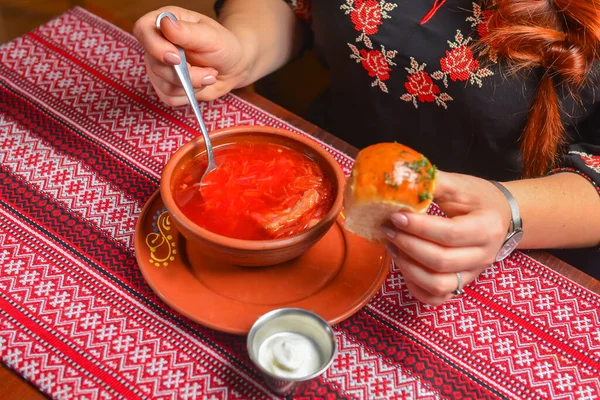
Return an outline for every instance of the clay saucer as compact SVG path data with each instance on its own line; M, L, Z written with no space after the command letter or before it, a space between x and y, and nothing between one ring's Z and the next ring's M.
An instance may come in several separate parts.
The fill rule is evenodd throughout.
M302 308L315 312L331 324L336 324L351 316L366 304L377 292L386 278L391 261L382 245L367 241L344 230L342 214L324 237L300 257L277 265L265 267L246 267L215 261L189 245L172 223L158 190L145 205L136 228L134 245L138 264L148 284L166 304L195 322L213 329L235 334L246 334L258 317L274 309L288 307Z

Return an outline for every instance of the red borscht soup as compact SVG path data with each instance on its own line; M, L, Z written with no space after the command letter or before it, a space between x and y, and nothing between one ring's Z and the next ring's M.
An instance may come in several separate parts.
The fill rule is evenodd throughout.
M315 161L300 152L277 144L247 141L225 145L215 148L215 157L218 168L206 176L200 187L199 183L206 166L205 157L197 157L182 169L174 179L173 193L176 204L188 218L201 227L218 234L232 238L251 240L262 240L288 237L302 232L320 221L332 207L333 201L331 184Z

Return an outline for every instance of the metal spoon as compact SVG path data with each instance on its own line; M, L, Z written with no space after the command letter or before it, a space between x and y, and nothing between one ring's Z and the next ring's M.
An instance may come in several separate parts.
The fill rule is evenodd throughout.
M181 64L173 66L182 84L187 97L191 105L195 115L199 123L206 147L208 160L208 165L203 175L200 180L200 184L206 175L217 168L214 158L214 154L212 144L197 101L193 88L187 65L184 49L179 46L174 44L178 51L181 60ZM156 24L157 29L161 31L160 23L163 18L168 17L177 22L177 18L172 12L163 12L157 17Z

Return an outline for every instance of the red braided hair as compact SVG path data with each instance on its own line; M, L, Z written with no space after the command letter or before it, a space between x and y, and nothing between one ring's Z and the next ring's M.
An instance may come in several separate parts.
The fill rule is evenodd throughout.
M489 9L494 11L488 23L488 34L482 39L483 43L494 48L500 58L507 62L514 71L539 67L544 68L544 73L533 100L529 113L521 144L525 177L543 176L553 166L561 150L565 129L561 119L559 99L556 92L556 85L564 83L573 93L582 88L590 74L594 62L598 57L600 41L600 0L484 0Z

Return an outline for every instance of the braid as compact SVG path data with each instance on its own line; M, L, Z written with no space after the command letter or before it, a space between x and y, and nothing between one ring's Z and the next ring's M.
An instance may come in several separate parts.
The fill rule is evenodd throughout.
M565 84L574 94L582 88L590 74L592 66L598 55L598 47L600 43L600 0L488 0L490 8L496 10L490 18L488 27L489 33L483 40L485 44L492 46L500 58L506 61L513 71L542 68L544 73L529 111L521 145L524 164L524 177L532 177L544 175L555 163L562 146L565 130L561 119L559 98L556 92L556 85Z

